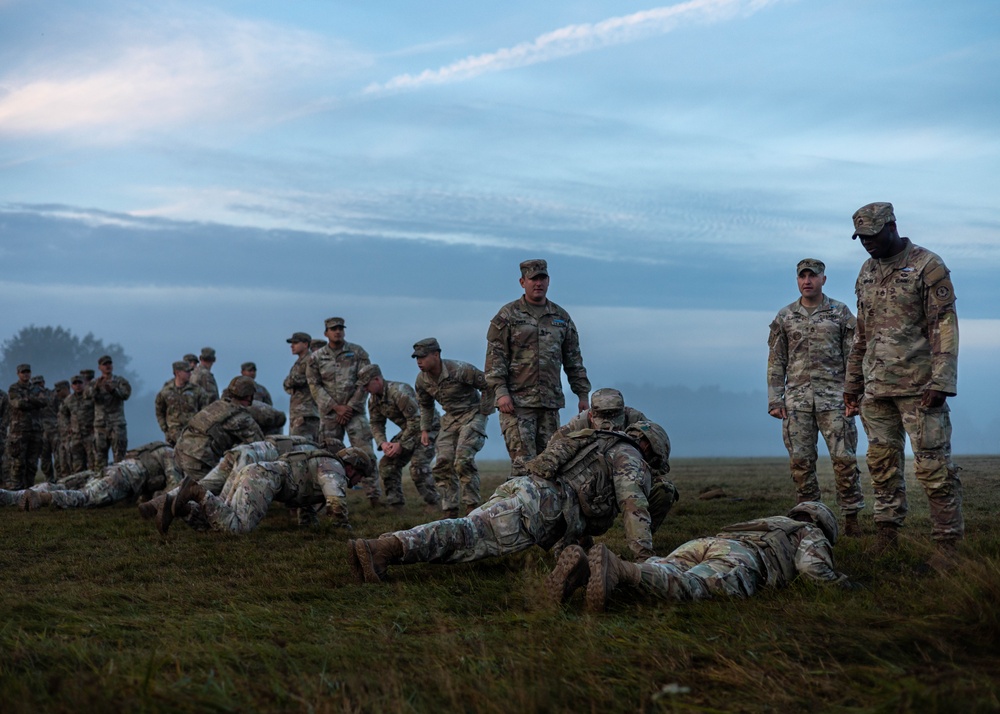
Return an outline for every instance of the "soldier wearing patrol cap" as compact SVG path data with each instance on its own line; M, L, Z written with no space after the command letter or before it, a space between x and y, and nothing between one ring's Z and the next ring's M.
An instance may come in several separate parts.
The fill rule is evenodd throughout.
M844 396L849 410L860 415L868 437L867 464L872 477L876 502L874 518L878 529L876 553L896 547L897 530L903 525L908 510L903 470L904 431L909 435L914 455L914 474L929 499L932 536L939 546L929 565L943 571L953 566L957 543L964 535L961 482L951 458L951 426L947 398L957 393L958 325L954 291L949 271L940 257L899 235L892 203L875 202L858 209L853 216L855 234L871 257L863 264L856 283L858 318L856 334L848 361Z
M7 437L8 479L10 490L26 489L34 484L42 445L42 435L41 412L47 402L39 386L31 384L31 364L24 363L17 366L18 380L11 385L8 391L11 413L9 429Z
M44 375L33 375L31 383L38 386L46 400L46 405L41 411L42 437L42 447L40 455L40 469L46 481L52 484L56 479L56 463L58 459L58 448L57 415L54 390L47 389Z
M827 278L823 261L806 257L797 263L796 275L800 298L779 311L770 326L767 372L768 392L768 414L783 421L783 439L789 455L791 475L796 488L797 502L821 501L821 493L816 468L818 435L822 434L831 455L835 480L837 503L845 518L845 536L861 536L857 513L865 507L856 455L857 430L853 416L846 415L843 391L846 363L854 337L856 321L848 306L825 295L823 289Z
M115 462L123 459L128 449L127 425L123 403L130 398L132 389L130 383L123 377L113 374L113 359L108 355L103 355L97 360L101 376L86 387L88 396L94 400L94 438L98 469L108 466L108 451L111 450Z
M71 392L60 406L59 417L68 423L67 452L69 473L78 473L87 469L91 461L93 449L93 403L85 397L85 378L79 374L72 377L70 381Z
M273 407L273 400L268 390L256 380L257 372L257 368L255 362L249 361L241 364L241 375L254 380L256 389L254 401L262 402Z
M502 307L490 323L487 336L486 374L488 386L500 415L500 425L512 463L512 476L525 474L523 464L542 451L559 425L559 410L565 405L560 370L565 370L572 392L578 396L578 412L588 408L588 397L591 387L581 355L577 330L569 314L546 297L550 281L545 259L522 261L520 284L525 292L520 298Z
M332 449L335 443L341 443L346 433L352 447L360 448L370 456L373 466L376 460L372 444L373 436L365 411L365 398L367 393L358 380L358 371L370 363L369 354L359 345L344 340L346 325L342 317L330 317L325 320L325 335L328 341L322 348L312 353L306 365L307 382L318 409L320 421L320 442L325 448ZM363 478L362 484L366 495L373 506L378 505L381 494L377 464L371 474Z
M203 347L200 353L198 365L194 368L191 374L191 382L201 387L209 395L210 403L219 399L220 394L216 379L211 370L216 360L216 352L214 348L210 347Z
M283 389L290 396L289 405L289 435L305 437L315 443L319 443L319 413L309 387L306 372L308 360L311 353L311 336L304 332L295 332L286 341L290 346L291 353L297 357L283 383Z
M199 386L191 382L192 370L187 360L173 362L173 379L166 383L155 398L155 412L157 421L164 434L166 442L171 446L175 446L182 430L186 427L191 418L210 403L209 395Z

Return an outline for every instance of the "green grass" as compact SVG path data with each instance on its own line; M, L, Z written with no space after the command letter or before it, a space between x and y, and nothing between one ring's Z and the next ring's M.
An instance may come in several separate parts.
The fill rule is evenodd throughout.
M854 592L799 583L749 599L677 604L613 593L607 614L586 615L580 593L564 608L546 602L542 581L554 562L538 548L511 557L458 566L395 566L383 587L352 584L345 558L347 533L331 527L300 531L277 505L255 533L239 537L194 532L178 521L165 540L128 505L93 511L0 512L0 712L40 711L541 712L667 711L690 712L983 712L1000 710L1000 540L995 523L1000 499L994 485L1000 462L999 457L961 457L968 535L959 569L948 577L928 573L922 565L931 551L926 501L918 485L910 481L911 511L899 554L872 560L865 551L874 542L870 486L866 485L865 536L837 544L838 567L866 586ZM683 496L653 542L660 553L737 520L783 512L792 505L792 488L784 459L677 460L672 474ZM372 511L358 492L350 494L355 537L370 537L425 520L410 485L404 512ZM502 463L484 464L484 495L504 476ZM721 486L731 498L701 502L696 495L709 486ZM625 550L620 524L605 539L618 552ZM833 480L826 463L820 480L828 493Z

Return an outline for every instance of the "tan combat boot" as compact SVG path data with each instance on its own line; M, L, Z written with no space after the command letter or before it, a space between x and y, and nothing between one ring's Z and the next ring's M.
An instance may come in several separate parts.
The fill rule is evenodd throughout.
M875 543L870 553L875 556L881 556L898 550L898 531L899 527L895 524L889 523L876 523L877 530Z
M145 520L151 520L155 518L159 509L161 508L166 499L166 495L161 495L147 501L138 504L138 510L141 517Z
M26 489L19 500L19 506L22 511L35 511L52 504L52 493L36 491L31 489Z
M172 502L173 517L183 517L187 515L189 510L187 505L191 500L201 504L207 492L205 488L197 481L186 475L179 485L178 491Z
M570 545L565 548L559 558L553 571L547 576L545 584L549 596L552 601L558 603L565 603L575 590L586 585L590 573L587 554L580 545Z
M635 564L624 561L613 553L603 544L598 544L591 549L588 558L590 576L587 584L586 599L586 608L592 612L604 612L607 595L621 583L637 586L640 582L641 574L639 567Z
M935 551L931 556L927 562L928 566L940 574L945 574L950 572L957 567L959 554L955 538L937 541Z
M847 537L860 537L862 534L857 512L845 514L845 522L844 535Z
M400 563L403 555L403 546L401 541L392 535L383 538L368 540L355 540L354 544L356 556L363 573L364 581L368 583L380 583L384 581L389 564Z

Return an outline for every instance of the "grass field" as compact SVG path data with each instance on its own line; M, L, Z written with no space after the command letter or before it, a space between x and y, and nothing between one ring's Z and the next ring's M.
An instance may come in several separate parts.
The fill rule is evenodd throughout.
M917 483L909 482L911 513L899 553L874 560L864 552L874 541L869 485L861 539L842 539L835 548L839 568L865 586L855 592L800 583L750 599L677 604L615 592L604 615L585 614L580 593L563 608L546 602L542 582L554 561L537 547L516 556L469 565L392 567L386 586L355 585L349 578L344 532L328 527L300 531L276 505L256 532L240 537L196 533L178 521L165 540L128 505L93 511L0 511L0 712L40 711L539 712L673 711L682 712L994 712L1000 710L1000 530L997 526L999 456L962 458L967 533L958 570L945 577L922 567L931 550L926 502ZM785 459L676 460L672 474L683 497L653 541L659 554L734 521L785 512L793 503ZM355 538L407 527L426 519L408 483L410 503L401 513L369 509L358 491L350 495ZM485 463L484 496L504 477L503 464ZM729 497L702 502L696 494L710 486L722 486ZM620 523L604 538L614 550L624 552ZM820 477L826 494L833 483L828 463Z

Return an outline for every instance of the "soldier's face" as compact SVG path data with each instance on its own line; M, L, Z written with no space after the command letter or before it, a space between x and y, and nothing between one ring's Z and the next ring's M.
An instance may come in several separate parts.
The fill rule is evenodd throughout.
M862 235L858 237L863 246L872 258L879 259L884 259L896 254L901 248L902 242L897 233L894 223L888 223L876 234L868 236Z
M83 382L75 382L71 384L71 388L74 393L82 393L84 386Z
M189 383L191 375L191 373L185 370L181 370L176 372L175 373L175 380L178 385L183 386Z
M31 379L31 370L25 370L18 373L18 379L20 383L24 384L28 384Z
M545 303L550 280L548 274L541 274L530 278L522 277L519 282L525 292L525 298L530 304L541 305Z
M418 368L423 372L437 372L440 367L441 360L439 352L434 351L424 356L418 357L416 359Z
M326 329L325 334L331 346L338 346L344 342L345 329L344 326L335 326L330 328Z
M822 294L822 289L826 282L826 275L818 275L811 270L802 270L797 279L798 288L802 297L811 298L817 297Z
M298 356L308 351L309 343L301 342L292 342L290 345L292 354Z
M112 375L113 371L113 363L107 361L106 363L99 365L99 369L103 376L108 377Z
M368 382L366 386L367 392L372 395L380 395L383 391L383 380L379 377L375 377Z

